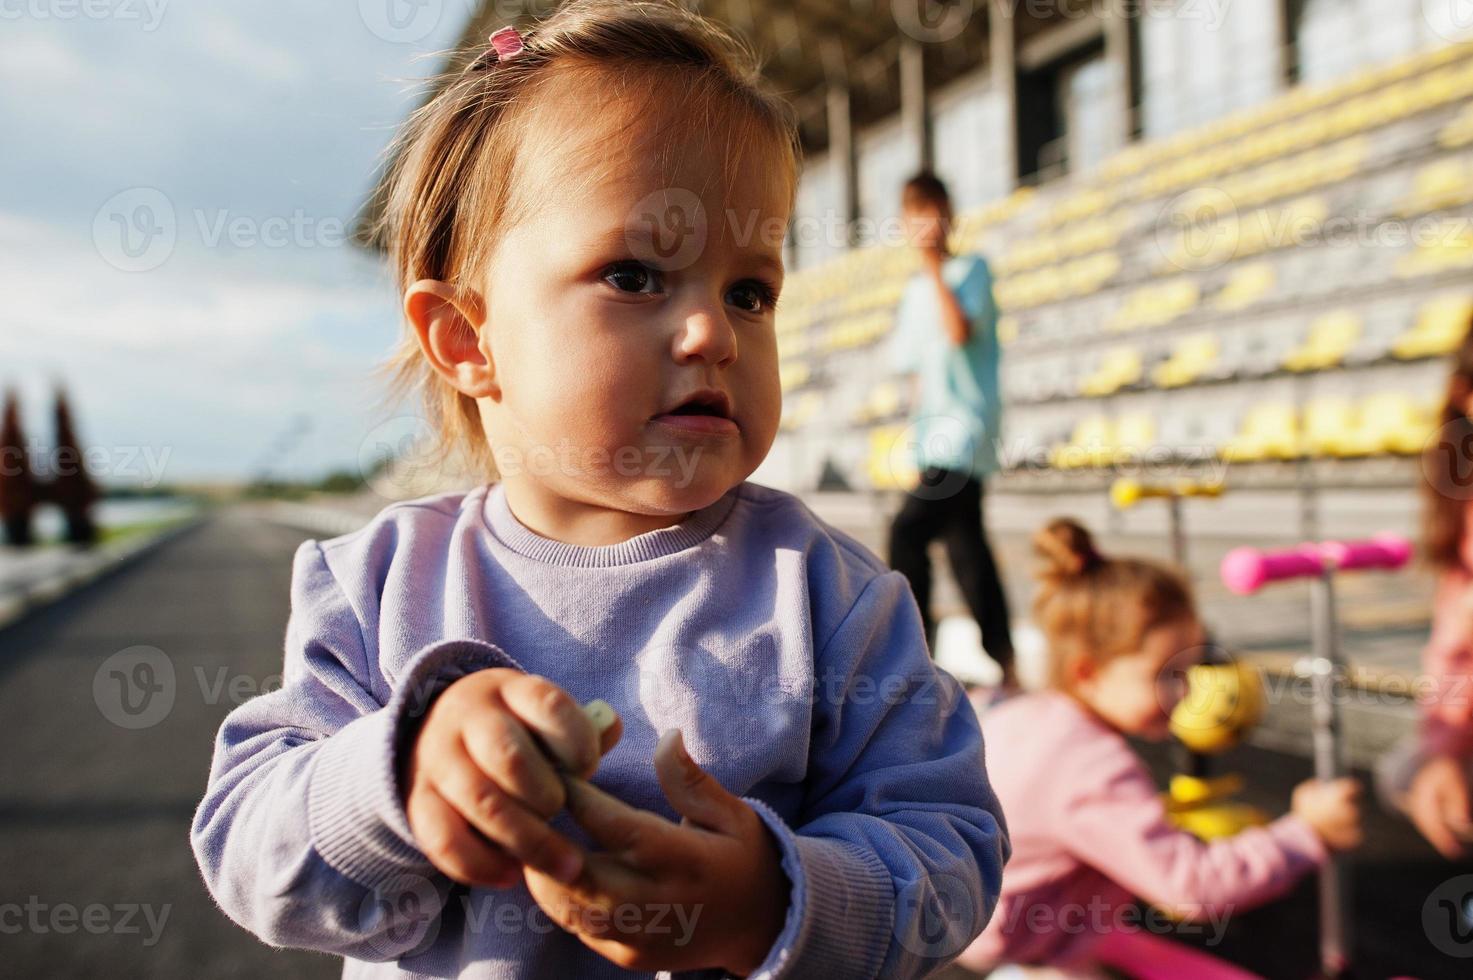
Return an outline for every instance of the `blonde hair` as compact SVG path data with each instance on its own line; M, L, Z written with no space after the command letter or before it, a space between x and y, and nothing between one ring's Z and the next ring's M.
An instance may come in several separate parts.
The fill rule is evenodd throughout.
M1037 532L1033 539L1034 551L1043 560L1036 574L1041 585L1033 603L1033 619L1048 640L1050 687L1067 688L1068 665L1084 657L1096 663L1139 650L1147 633L1155 627L1196 617L1190 586L1178 572L1163 564L1140 558L1113 558L1101 554L1088 531L1075 520L1057 517Z
M735 151L722 156L728 183L753 144L780 164L760 172L786 182L790 212L802 161L792 108L764 85L755 53L735 36L676 3L653 0L571 0L535 27L521 31L526 47L514 58L482 68L463 68L442 78L438 94L411 116L391 147L381 217L372 234L386 243L401 296L418 279L436 279L465 288L484 269L506 232L535 213L537 202L519 191L539 158L567 135L529 126L535 109L555 104L548 97L559 86L596 84L619 95L643 94L646 108L677 113L694 124L681 131L662 130L652 153L667 166L675 149L696 139L729 139ZM491 471L476 400L459 392L431 368L410 328L383 369L397 398L418 393L437 439L441 459L461 448L476 467ZM581 180L594 184L620 162L619 154L591 156Z

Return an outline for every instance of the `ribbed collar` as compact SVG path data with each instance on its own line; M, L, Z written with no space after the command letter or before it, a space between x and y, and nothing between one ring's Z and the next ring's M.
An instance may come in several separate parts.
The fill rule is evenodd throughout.
M736 503L741 485L732 488L716 501L674 525L639 534L622 542L601 546L580 546L545 537L522 524L512 512L507 501L504 483L496 482L485 489L485 499L481 511L492 535L501 543L518 554L552 565L575 567L611 567L635 563L676 553L705 541L726 518Z

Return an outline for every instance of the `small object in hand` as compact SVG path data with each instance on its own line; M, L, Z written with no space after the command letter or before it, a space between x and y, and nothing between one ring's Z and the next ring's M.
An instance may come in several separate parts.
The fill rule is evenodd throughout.
M616 720L616 715L612 707L602 699L595 699L583 705L582 710L588 718L594 725L600 734L604 733Z

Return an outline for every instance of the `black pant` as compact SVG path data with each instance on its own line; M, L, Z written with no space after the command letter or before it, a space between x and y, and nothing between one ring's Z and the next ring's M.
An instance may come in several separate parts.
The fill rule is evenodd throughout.
M1011 666L1013 651L1006 598L982 524L982 483L967 473L930 467L921 476L919 485L908 494L892 525L889 540L889 563L908 578L923 617L928 645L934 654L936 625L930 610L932 575L928 551L929 544L940 535L944 540L951 568L970 611L980 626L983 644L989 656L1006 668Z

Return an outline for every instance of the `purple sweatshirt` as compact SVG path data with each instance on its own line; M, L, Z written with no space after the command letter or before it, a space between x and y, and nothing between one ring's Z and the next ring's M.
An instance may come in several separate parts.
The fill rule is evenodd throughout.
M345 977L630 977L548 920L522 884L498 891L456 884L426 861L409 829L395 769L430 698L452 680L479 668L509 667L548 677L581 701L605 698L623 718L624 738L602 761L592 782L629 803L677 819L655 780L651 755L660 732L678 726L694 759L757 810L777 841L791 889L785 925L756 977L922 977L951 959L981 931L995 907L1009 846L1002 814L986 778L980 727L957 683L929 660L917 606L905 579L789 494L746 481L680 523L602 547L575 546L542 537L517 521L499 484L391 505L363 529L326 541L304 541L295 554L282 687L233 709L218 734L206 793L193 820L190 840L208 889L228 916L270 944L342 954ZM690 932L697 909L665 924L677 938ZM553 824L579 842L588 839L564 811Z

